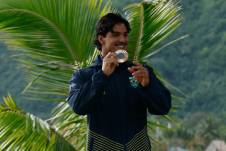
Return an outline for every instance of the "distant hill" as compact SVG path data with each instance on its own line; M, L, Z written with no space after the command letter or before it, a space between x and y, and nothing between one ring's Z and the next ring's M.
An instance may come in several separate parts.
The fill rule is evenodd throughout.
M17 65L16 61L12 58L13 52L7 50L6 46L1 43L0 44L0 74L1 72L0 77L1 84L0 91L0 96L4 96L7 95L8 92L12 94L15 97L19 99L21 97L20 94L20 93L25 85L24 73L21 68Z
M188 0L182 0L181 2L184 19L183 23L179 29L171 36L171 40L189 33L189 37L169 47L151 59L152 64L161 71L164 76L176 86L184 91L188 96L185 100L186 102L179 114L182 115L193 112L212 112L218 115L222 115L225 114L226 102L226 95L225 91L226 87L226 36L226 0L218 0L214 1L210 0L200 0L196 1Z
M19 106L28 111L32 113L41 117L46 118L49 116L50 112L50 108L56 104L52 103L40 101L30 101L26 99L25 99L21 93L26 86L27 83L25 78L26 78L25 74L23 70L19 65L17 61L16 62L14 57L12 56L16 54L16 51L9 51L6 46L2 43L0 43L0 82L1 80L0 89L0 100L4 100L2 98L10 93Z

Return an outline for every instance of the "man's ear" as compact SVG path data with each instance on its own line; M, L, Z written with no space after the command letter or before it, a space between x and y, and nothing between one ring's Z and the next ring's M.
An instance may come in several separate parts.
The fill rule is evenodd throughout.
M98 40L102 46L103 42L104 44L104 36L100 35L98 35Z

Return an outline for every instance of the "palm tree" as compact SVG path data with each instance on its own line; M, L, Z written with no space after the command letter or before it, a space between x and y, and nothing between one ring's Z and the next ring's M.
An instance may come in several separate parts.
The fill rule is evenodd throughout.
M34 99L59 102L59 104L54 110L53 117L46 121L43 121L37 117L24 112L15 105L14 101L10 97L5 99L6 105L2 105L0 112L1 116L0 129L0 142L2 149L33 150L56 150L61 148L55 147L60 145L62 150L85 150L86 123L85 118L74 114L65 101L68 91L68 82L74 70L87 66L91 63L98 53L93 47L94 32L96 21L102 16L108 12L114 11L111 7L110 1L94 0L6 0L0 0L0 37L7 45L20 53L16 58L27 71L29 83L24 91L28 97ZM136 3L128 6L123 10L125 16L129 21L132 27L132 31L129 36L130 41L129 48L130 59L136 59L142 62L147 62L148 58L169 44L163 46L159 44L174 31L181 23L180 7L178 6L178 2L170 1L160 0L158 1ZM39 136L44 138L40 144ZM12 124L8 123L13 120Z
M48 123L31 114L27 113L23 111L19 108L17 106L13 100L10 96L4 98L4 100L5 104L1 104L0 107L0 120L1 124L0 131L0 138L1 142L0 144L0 148L6 150L28 150L26 151L35 150L74 150L74 147L68 142L62 136L56 132L56 130L50 127Z

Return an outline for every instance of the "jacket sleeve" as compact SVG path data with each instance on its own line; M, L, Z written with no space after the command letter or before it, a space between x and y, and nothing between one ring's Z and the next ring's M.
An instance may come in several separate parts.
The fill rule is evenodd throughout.
M69 104L77 114L84 115L88 113L92 112L93 108L94 108L95 104L97 104L100 99L98 99L102 96L105 86L106 88L107 82L107 76L105 75L104 74L102 70L100 70L90 76L91 75L86 72L85 72L82 70L78 70L78 71L74 73L70 82L70 89L69 96L66 100L70 103Z
M149 111L149 113L157 115L164 115L168 113L171 107L171 95L169 91L164 86L157 78L153 72L154 71L150 68L146 66L147 70L148 69L150 81L149 85L141 88L141 94L143 97Z

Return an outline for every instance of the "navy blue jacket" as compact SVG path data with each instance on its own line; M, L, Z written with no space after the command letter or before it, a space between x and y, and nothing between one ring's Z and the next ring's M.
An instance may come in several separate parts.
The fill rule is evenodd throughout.
M134 65L130 61L120 64L113 73L108 77L102 72L102 59L99 55L94 63L89 67L79 70L74 73L70 83L70 93L68 99L70 105L77 114L83 115L87 115L89 132L88 133L88 150L113 150L130 150L138 145L132 143L138 141L139 145L142 138L146 143L142 144L147 146L147 150L150 150L150 145L148 140L146 127L147 123L147 109L151 114L162 115L167 114L171 107L171 97L170 93L159 81L154 74L151 68L144 66L149 70L150 84L143 88L140 84L138 87L134 87L130 79L132 76L127 67ZM118 149L113 147L118 145ZM136 149L142 150L143 147Z

